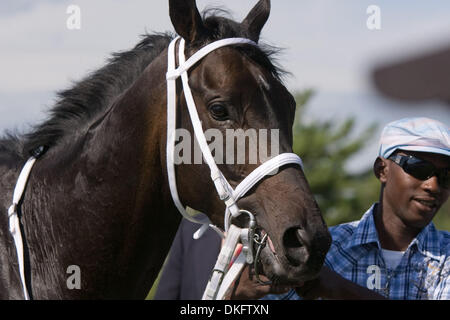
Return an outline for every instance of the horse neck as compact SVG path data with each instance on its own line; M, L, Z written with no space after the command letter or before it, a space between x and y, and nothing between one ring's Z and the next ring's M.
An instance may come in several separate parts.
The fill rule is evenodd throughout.
M93 264L82 254L76 252L83 248L92 251L90 259L102 260L88 272L107 279L114 279L107 290L109 298L126 297L143 298L159 272L177 228L180 218L172 202L165 172L165 153L166 107L165 64L162 57L156 59L126 92L119 97L114 104L102 117L89 127L86 134L74 144L80 146L78 151L64 158L72 157L71 163L64 168L52 173L53 178L49 178L50 170L54 170L57 165L53 164L45 165L45 157L42 158L43 166L36 166L36 181L47 176L47 188L57 190L52 197L61 199L60 203L31 208L43 216L34 218L52 221L52 236L58 242L66 244L60 250L62 255L68 254L76 257L73 262L63 263L80 265L82 271L85 264ZM78 222L75 227L69 228L68 223L75 220L74 215L87 220ZM35 259L35 263L43 263L47 258L37 253ZM78 239L78 244L73 244L67 237ZM91 297L98 297L101 293L94 290ZM30 242L39 241L40 236L35 238L30 237ZM55 188L54 184L60 183L61 188ZM53 153L65 151L54 149ZM68 191L72 196L64 196Z
M140 78L117 100L109 117L103 125L105 131L104 136L114 135L114 138L108 139L112 143L106 148L105 153L114 148L117 159L121 159L120 171L125 179L131 175L135 175L135 183L129 186L135 194L133 198L135 205L135 211L146 217L150 216L154 217L153 222L148 225L146 231L152 233L152 229L158 234L165 216L170 216L170 212L179 220L179 215L173 203L168 185L165 153L166 149L166 86L165 77L167 56L165 52L147 67ZM176 224L171 224L166 228L176 230ZM149 216L149 211L155 213Z
M136 276L139 277L138 285L143 285L143 290L147 289L157 275L166 256L176 232L180 216L175 208L171 197L166 174L165 156L166 144L166 95L165 74L167 57L163 54L146 69L142 75L128 91L118 100L110 117L104 125L106 132L115 133L115 138L109 141L121 141L117 146L113 143L117 157L122 159L121 171L124 181L129 181L129 191L134 190L131 194L134 207L129 227L128 234L129 243L127 247L134 247L135 252L128 258ZM132 174L136 175L135 180L128 177Z
M117 101L109 117L104 124L105 136L114 135L114 138L109 139L112 143L105 151L114 148L116 160L120 159L121 163L117 168L117 172L121 172L122 177L120 181L128 181L129 186L123 189L124 194L128 191L132 198L128 199L128 203L134 203L126 220L130 221L126 235L127 241L126 250L135 250L125 259L133 269L138 285L144 285L142 290L149 289L150 279L154 279L158 273L175 234L180 217L174 206L171 198L166 176L165 156L166 142L166 94L165 75L167 57L163 54L149 65L138 80ZM117 206L123 207L122 203Z

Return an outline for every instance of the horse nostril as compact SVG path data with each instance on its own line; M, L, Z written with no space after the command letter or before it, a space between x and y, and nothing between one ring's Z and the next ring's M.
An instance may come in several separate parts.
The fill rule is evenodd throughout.
M296 234L298 239L301 243L307 247L311 246L310 245L310 238L308 234L304 229L299 228L296 230Z
M295 227L287 230L284 235L283 239L283 243L286 249L287 248L299 248L303 246L302 237L302 233L300 228Z
M308 259L309 255L308 248L309 242L307 233L299 227L292 227L285 231L283 238L283 244L286 252L286 256L290 263L297 266L304 262Z

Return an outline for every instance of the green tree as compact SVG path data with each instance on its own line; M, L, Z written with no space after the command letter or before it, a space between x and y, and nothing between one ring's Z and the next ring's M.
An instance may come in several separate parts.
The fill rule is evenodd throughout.
M355 118L350 118L339 124L332 120L318 122L307 122L303 120L307 104L313 94L313 90L306 90L296 95L297 108L295 121L293 129L294 138L293 151L303 158L305 170L305 174L325 219L328 225L333 225L359 219L372 203L378 200L379 183L373 175L371 167L357 174L349 173L345 167L350 158L360 151L373 136L377 126L373 124L367 128L355 138L349 137L353 132L355 124Z
M437 214L433 221L437 229L445 230L450 231L450 201L449 199L446 203L440 210Z

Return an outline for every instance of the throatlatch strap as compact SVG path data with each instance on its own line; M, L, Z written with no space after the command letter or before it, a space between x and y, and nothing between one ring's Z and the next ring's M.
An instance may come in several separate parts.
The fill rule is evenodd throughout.
M166 149L167 155L167 166L170 188L173 200L180 213L188 220L195 223L211 225L209 218L205 214L194 218L187 214L184 207L179 199L176 183L175 169L174 164L174 157L176 134L176 80L181 77L185 97L191 121L194 129L194 133L204 158L210 169L212 182L213 181L220 199L224 201L229 214L236 217L240 214L236 202L241 197L266 175L282 165L289 163L296 163L302 166L302 161L296 154L290 153L281 154L265 163L249 175L237 188L238 192L232 189L227 180L217 166L212 155L206 140L193 96L188 83L188 70L209 53L221 47L232 45L247 44L258 46L255 42L244 38L232 38L220 40L207 45L198 51L186 61L184 52L185 50L185 40L178 37L169 44L168 59L168 70L166 75L168 96L167 97L167 145ZM180 66L176 69L175 60L175 48L177 40L180 40L178 51L179 62ZM195 237L200 237L207 228L203 227L196 233ZM227 219L227 215L225 215L225 228L228 229Z
M180 213L188 220L194 223L206 225L210 224L209 218L205 215L197 216L194 218L187 213L179 198L177 188L175 172L175 163L174 159L176 135L176 78L167 77L167 134L166 157L166 162L168 174L168 181L173 201ZM170 43L168 51L168 74L175 71L175 47L177 38Z
M19 203L21 201L30 173L35 162L37 158L31 157L26 163L23 168L20 174L14 190L13 199L13 203L10 207L8 211L9 222L9 226L10 232L13 237L16 249L20 277L22 285L22 288L25 300L30 300L26 285L25 279L24 266L24 255L22 234L21 234L19 217L17 212Z

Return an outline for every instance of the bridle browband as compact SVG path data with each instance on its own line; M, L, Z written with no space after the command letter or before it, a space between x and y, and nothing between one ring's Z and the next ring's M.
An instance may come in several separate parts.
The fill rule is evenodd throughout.
M225 241L209 282L202 299L222 299L226 293L233 281L242 269L245 263L257 263L257 257L253 253L253 241L259 246L257 250L258 256L267 238L261 239L254 238L256 226L256 221L252 213L238 208L237 201L262 179L284 165L291 164L303 165L299 156L293 153L282 153L265 162L254 170L234 189L231 186L216 164L208 145L189 84L188 71L193 66L211 52L225 46L238 45L247 45L258 46L256 42L243 38L229 38L216 41L207 45L199 50L186 61L185 54L185 40L177 36L170 44L168 50L168 68L166 76L167 82L167 138L166 155L169 185L173 201L181 214L191 222L203 225L194 235L197 240L210 227L224 237ZM179 198L176 183L174 155L176 138L176 80L181 77L183 90L195 136L199 144L203 157L210 169L210 175L220 199L225 202L224 226L227 236L217 227L212 224L207 216L202 214L193 217L187 213ZM249 227L244 229L239 228L231 224L231 219L237 217L243 213L249 215ZM229 264L236 246L239 241L243 242L243 250L229 271ZM176 68L176 44L179 40L178 56L179 66Z

